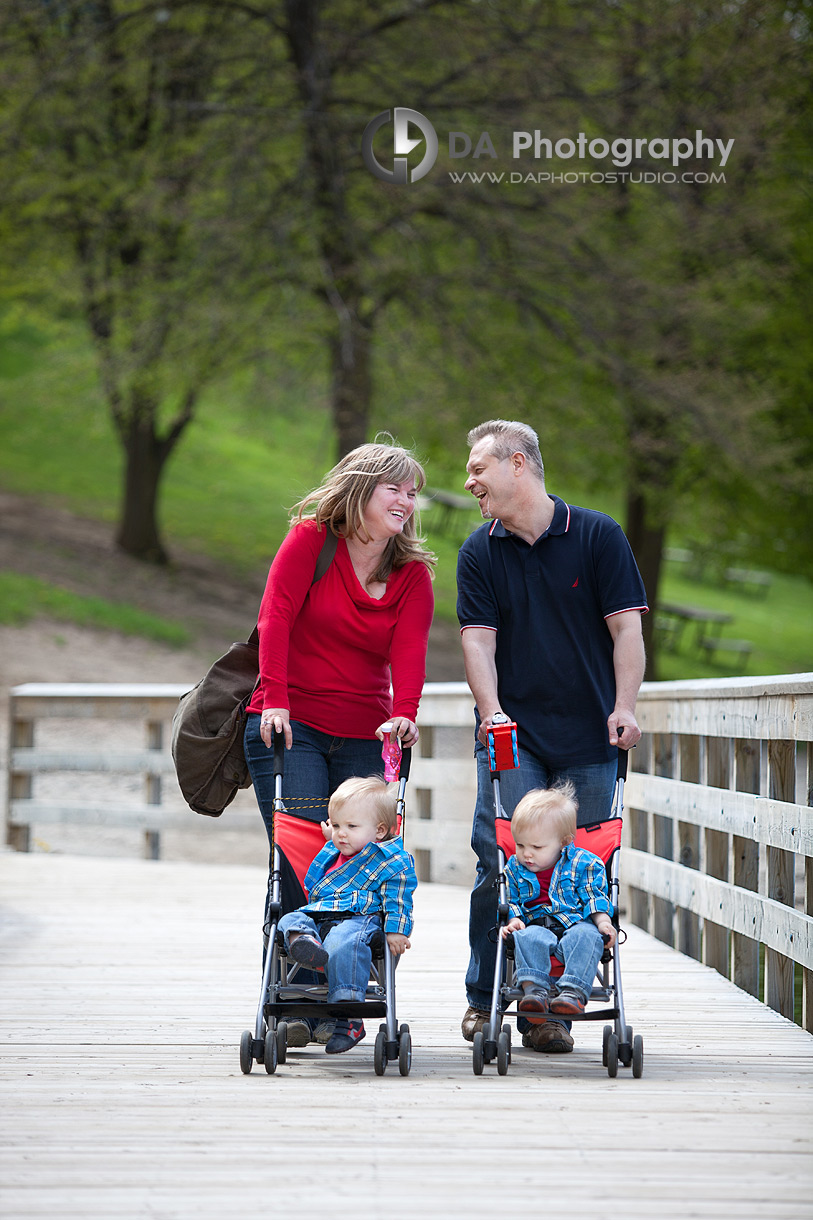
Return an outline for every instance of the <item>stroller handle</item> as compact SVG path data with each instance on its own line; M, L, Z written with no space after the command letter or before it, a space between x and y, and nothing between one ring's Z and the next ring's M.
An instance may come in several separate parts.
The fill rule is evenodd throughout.
M405 747L403 750L400 766L399 775L399 779L403 780L407 780L409 777L411 761L412 747Z
M274 777L281 777L284 772L284 764L285 742L284 733L273 731L274 760Z
M628 761L629 751L619 747L618 751L617 770L617 779L626 781L627 777Z

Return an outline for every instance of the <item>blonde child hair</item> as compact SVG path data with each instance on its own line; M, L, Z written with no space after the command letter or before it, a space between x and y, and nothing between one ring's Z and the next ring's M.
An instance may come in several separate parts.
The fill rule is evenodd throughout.
M517 836L528 832L530 828L540 822L545 821L561 836L562 845L572 842L576 832L578 804L573 783L568 781L548 789L534 789L525 794L516 807L511 820L511 832L516 842Z
M329 819L348 803L360 799L370 799L377 821L385 830L384 840L392 839L397 833L397 784L389 784L380 776L375 775L367 777L351 777L341 783L330 797L328 808Z

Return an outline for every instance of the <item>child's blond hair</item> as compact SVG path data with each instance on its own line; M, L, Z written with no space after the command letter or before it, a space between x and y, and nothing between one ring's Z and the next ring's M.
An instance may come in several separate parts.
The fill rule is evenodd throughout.
M573 840L576 832L578 804L574 785L568 781L548 789L534 789L525 794L515 808L511 821L511 831L515 841L518 835L525 834L539 822L547 822L560 836L563 845Z
M385 828L384 840L393 838L397 833L397 784L388 784L381 776L374 775L366 777L351 777L341 783L330 798L328 806L328 816L331 817L348 803L362 798L371 799L377 822Z

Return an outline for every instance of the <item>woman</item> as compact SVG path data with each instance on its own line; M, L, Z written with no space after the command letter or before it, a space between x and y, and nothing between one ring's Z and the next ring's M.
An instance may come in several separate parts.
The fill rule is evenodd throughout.
M416 714L425 676L425 659L433 608L431 574L435 561L418 536L415 514L417 496L426 481L422 468L409 451L391 444L370 443L353 450L330 471L324 483L295 506L292 525L271 566L258 618L260 682L249 705L244 741L246 757L269 838L274 791L272 742L274 731L285 734L284 800L288 813L317 822L325 819L329 795L348 777L384 772L380 746L386 731L408 748L418 741ZM285 860L282 866L282 912L301 906L301 892ZM336 553L325 574L314 583L314 572L327 529L337 535Z

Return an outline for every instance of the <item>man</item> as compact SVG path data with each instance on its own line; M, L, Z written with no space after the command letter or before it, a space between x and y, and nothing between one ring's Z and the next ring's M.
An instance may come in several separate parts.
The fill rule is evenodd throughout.
M476 702L478 788L472 842L479 861L470 910L470 963L465 982L469 1006L462 1023L463 1036L470 1041L488 1018L494 970L495 881L497 862L492 789L484 733L498 712L517 722L520 769L501 774L501 802L509 815L526 791L570 779L577 790L580 826L609 815L617 767L617 748L630 749L641 737L634 710L645 663L640 617L647 609L645 591L632 552L620 526L605 514L571 506L547 493L537 434L527 424L493 419L470 431L466 487L478 500L485 523L461 547L458 562L458 610L467 680ZM551 1054L571 1051L574 1044L566 1021L553 1020L525 1028L522 1044Z

